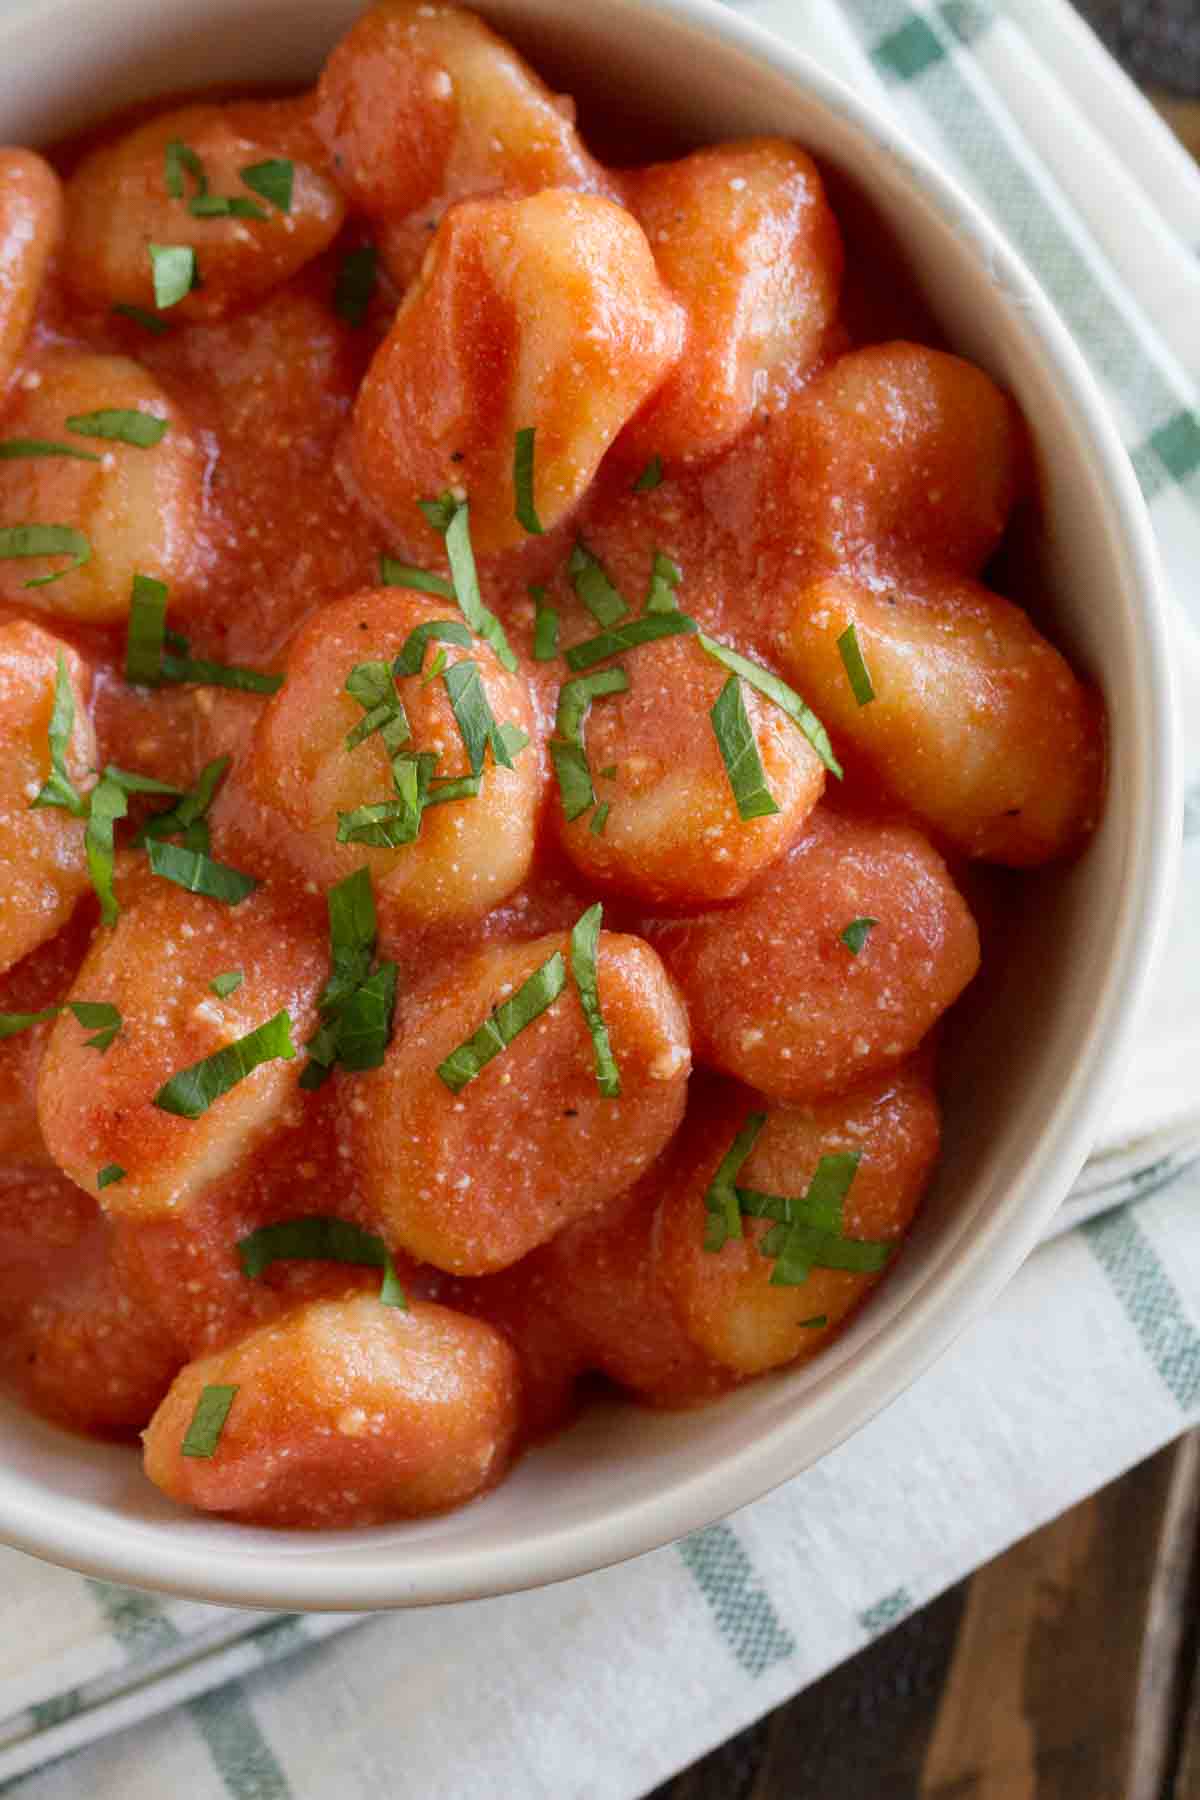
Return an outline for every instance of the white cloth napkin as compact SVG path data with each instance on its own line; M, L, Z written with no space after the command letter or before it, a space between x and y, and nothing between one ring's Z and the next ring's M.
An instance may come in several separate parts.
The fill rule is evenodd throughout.
M1200 685L1200 660L1182 623L1179 643L1193 726L1183 893L1150 1024L1102 1144L1045 1243L985 1319L889 1411L815 1468L739 1516L626 1566L534 1594L359 1622L340 1617L266 1617L131 1594L0 1551L0 1779L18 1800L159 1800L171 1793L197 1800L490 1800L494 1795L631 1800L815 1678L909 1611L1180 1432L1200 1411ZM950 0L929 9L888 0L745 0L746 10L895 112L963 178L1036 268L1102 380L1138 468L1179 600L1200 623L1200 408L1200 175L1063 0Z

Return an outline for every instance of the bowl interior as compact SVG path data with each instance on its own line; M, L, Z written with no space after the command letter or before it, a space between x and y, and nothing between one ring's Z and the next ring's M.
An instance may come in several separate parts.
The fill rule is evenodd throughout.
M651 121L654 144L688 144L762 131L792 135L856 185L900 237L947 340L1016 392L1032 428L1043 469L1044 526L1036 550L1036 585L1053 595L1052 632L1103 687L1112 723L1112 777L1105 821L1079 864L1022 883L1008 943L956 1033L944 1167L908 1250L876 1302L817 1365L765 1380L704 1412L661 1416L618 1405L595 1410L558 1442L527 1457L497 1494L444 1519L342 1536L258 1532L182 1515L149 1487L130 1453L79 1442L0 1403L0 1537L106 1576L231 1602L340 1609L466 1598L558 1578L646 1549L731 1510L818 1457L904 1387L1010 1275L1079 1166L1146 974L1169 881L1173 771L1168 673L1148 530L1128 465L1071 345L1012 255L921 159L863 116L850 94L704 0L599 0L578 9L554 0L495 0L481 8L553 78L625 129L632 161ZM0 140L36 142L73 130L141 97L214 83L302 82L359 8L343 0L192 0L182 9L153 0L52 0L8 13L0 29Z

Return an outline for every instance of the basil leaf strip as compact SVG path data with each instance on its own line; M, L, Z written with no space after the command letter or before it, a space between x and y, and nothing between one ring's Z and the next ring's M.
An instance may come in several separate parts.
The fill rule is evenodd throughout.
M153 1102L160 1110L189 1119L201 1117L214 1102L229 1091L261 1064L274 1059L290 1060L297 1054L291 1036L291 1021L287 1010L282 1010L268 1021L194 1065L176 1073L156 1093Z
M379 577L382 585L409 589L430 594L440 598L454 599L454 589L450 582L441 576L395 559L382 553L379 559Z
M766 1113L750 1113L719 1165L705 1193L704 1202L708 1215L703 1245L707 1252L719 1252L730 1238L742 1238L741 1209L736 1182L737 1175L749 1156L766 1121Z
M835 641L853 694L860 707L870 704L876 697L872 681L858 642L855 624L852 622Z
M475 1034L438 1066L437 1073L447 1087L455 1094L477 1077L488 1064L511 1044L517 1035L549 1008L562 992L566 983L566 966L562 953L558 950L532 974L517 991L494 1010Z
M580 539L571 552L567 567L568 576L578 597L602 626L609 627L629 614L631 607L612 582L605 568Z
M241 970L218 973L209 984L211 993L222 999L229 997L243 985L244 975Z
M160 580L135 573L132 579L131 599L127 630L125 678L130 685L155 685L160 680L165 639L168 586Z
M230 1411L239 1389L237 1385L214 1384L203 1388L181 1447L181 1455L191 1458L210 1459L214 1456Z
M514 508L517 521L529 535L543 535L544 530L537 513L534 496L536 427L519 429L515 434L513 466Z
M530 584L529 592L535 603L536 608L532 654L536 661L552 661L558 654L560 621L558 611L547 604L546 589Z
M850 922L839 935L841 941L853 956L858 956L864 949L872 929L879 923L878 919L867 917L859 917Z
M621 1083L599 997L596 963L603 911L602 904L596 903L583 914L571 932L570 943L571 969L594 1048L597 1083L601 1093L608 1098L618 1098L621 1092Z
M656 640L674 635L695 633L699 630L696 621L673 606L667 610L660 610L629 620L567 650L566 661L572 670L584 670L607 658Z
M14 438L0 441L0 460L12 460L63 457L100 462L101 458L97 453L72 445L52 441L26 438Z
M343 259L336 276L333 295L334 312L354 329L360 328L364 324L375 289L377 278L377 252L372 246L362 246L348 252Z
M632 493L642 493L651 491L659 486L663 479L663 466L661 456L656 454L650 460L632 485Z
M487 748L490 743L496 763L509 769L513 767L512 760L484 690L478 665L470 658L448 667L442 677L469 762L472 776L477 776L482 772Z
M123 1022L119 1010L109 1002L66 1001L31 1013L0 1013L0 1041L40 1024L52 1020L69 1010L83 1029L95 1032L94 1036L85 1041L85 1047L95 1049L101 1053L106 1051L119 1033Z
M840 780L843 771L833 752L827 732L817 717L795 691L773 673L713 639L701 630L698 640L704 650L731 671L743 678L780 708L802 732L826 768Z
M160 442L169 429L170 421L148 412L136 409L102 409L91 413L71 416L65 421L67 428L79 435L120 442L133 447L152 448Z
M570 823L595 803L595 794L583 736L584 720L593 700L604 695L627 690L630 681L625 670L618 666L568 680L559 691L556 719L556 737L550 741L549 749L557 780L565 819Z
M51 767L49 776L30 804L31 809L46 807L58 807L77 817L85 817L89 805L75 786L67 767L66 758L74 728L75 714L74 692L64 654L60 649L57 653L54 696L47 734Z
M421 673L427 645L431 640L471 648L476 639L465 624L458 620L438 620L422 624L411 631L391 668L396 678L417 676Z
M756 742L745 707L739 677L730 674L710 712L712 726L725 766L740 818L746 821L777 814L780 809L769 790Z
M83 534L71 527L54 524L24 524L0 528L0 559L19 559L65 555L73 558L67 566L50 574L30 579L23 583L24 588L31 589L48 585L89 562L92 554L89 541Z
M129 303L114 303L110 309L113 313L128 319L154 335L162 336L170 332L170 324L147 310Z
M102 923L112 926L120 913L113 887L114 853L114 827L116 821L127 816L128 804L125 788L107 771L91 793L84 837L85 854L91 881L100 902Z
M202 770L193 789L183 795L175 806L153 815L145 822L133 840L134 847L141 847L151 841L182 835L186 837L202 825L220 784L231 763L231 757L226 755L210 761ZM205 844L192 843L191 848L205 848L208 830L204 828Z
M242 182L285 215L291 212L294 185L294 163L289 159L273 158L242 168L239 172Z
M651 577L645 604L645 613L650 614L670 613L677 610L676 591L682 580L682 571L677 563L664 553L656 550L653 555Z
M97 1178L97 1190L101 1191L108 1186L119 1182L125 1178L126 1170L118 1164L112 1163L98 1171Z
M405 1311L408 1305L385 1240L345 1220L323 1215L307 1215L265 1226L238 1241L237 1248L243 1274L257 1280L274 1262L298 1260L326 1261L349 1265L382 1268L384 1275L379 1297L382 1303Z
M435 501L419 503L427 519L444 535L455 595L464 617L474 633L488 642L503 666L513 673L519 667L500 621L483 603L470 535L468 501L458 501L448 491Z
M147 247L151 263L155 304L159 310L166 310L182 301L197 284L198 274L195 251L191 246L176 246L151 243Z
M147 845L149 864L153 873L191 892L235 906L248 897L259 885L257 879L227 865L214 861L205 853L153 838Z

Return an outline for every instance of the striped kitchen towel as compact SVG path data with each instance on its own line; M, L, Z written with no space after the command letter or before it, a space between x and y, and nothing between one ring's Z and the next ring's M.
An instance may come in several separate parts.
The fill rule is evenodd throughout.
M1101 1146L1042 1246L988 1315L882 1417L790 1485L736 1517L632 1564L534 1594L359 1622L340 1617L272 1618L135 1595L0 1551L0 1779L18 1800L336 1800L490 1800L494 1795L630 1800L822 1673L972 1569L1200 1419L1200 741L1192 745L1182 898L1151 1024ZM975 193L1038 272L1101 380L1137 468L1179 600L1200 625L1200 261L1200 175L1064 1L743 0L743 9L898 115ZM1180 630L1191 720L1200 722L1200 660Z

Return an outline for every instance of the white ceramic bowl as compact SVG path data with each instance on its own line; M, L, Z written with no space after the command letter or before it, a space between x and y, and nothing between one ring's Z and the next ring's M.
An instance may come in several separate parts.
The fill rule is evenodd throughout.
M948 178L838 82L709 0L487 0L481 9L567 91L583 91L628 124L631 155L642 119L683 145L758 131L790 135L855 181L904 243L951 344L983 365L1019 397L1040 449L1046 522L1040 557L1059 638L1104 687L1111 723L1111 782L1104 825L1078 865L1026 881L1010 950L986 973L955 1049L942 1174L893 1279L833 1348L814 1365L761 1381L705 1411L663 1416L620 1405L593 1412L554 1445L527 1456L497 1493L446 1518L346 1534L269 1533L180 1513L144 1481L134 1455L71 1438L7 1406L0 1409L0 1538L96 1575L215 1601L304 1609L361 1609L465 1599L547 1583L638 1554L731 1512L818 1459L908 1386L999 1291L1031 1247L1082 1163L1129 1037L1173 882L1176 749L1168 647L1150 528L1127 459L1076 348L1019 261ZM304 82L359 8L350 0L26 0L0 20L0 141L41 143L136 99L216 82Z

